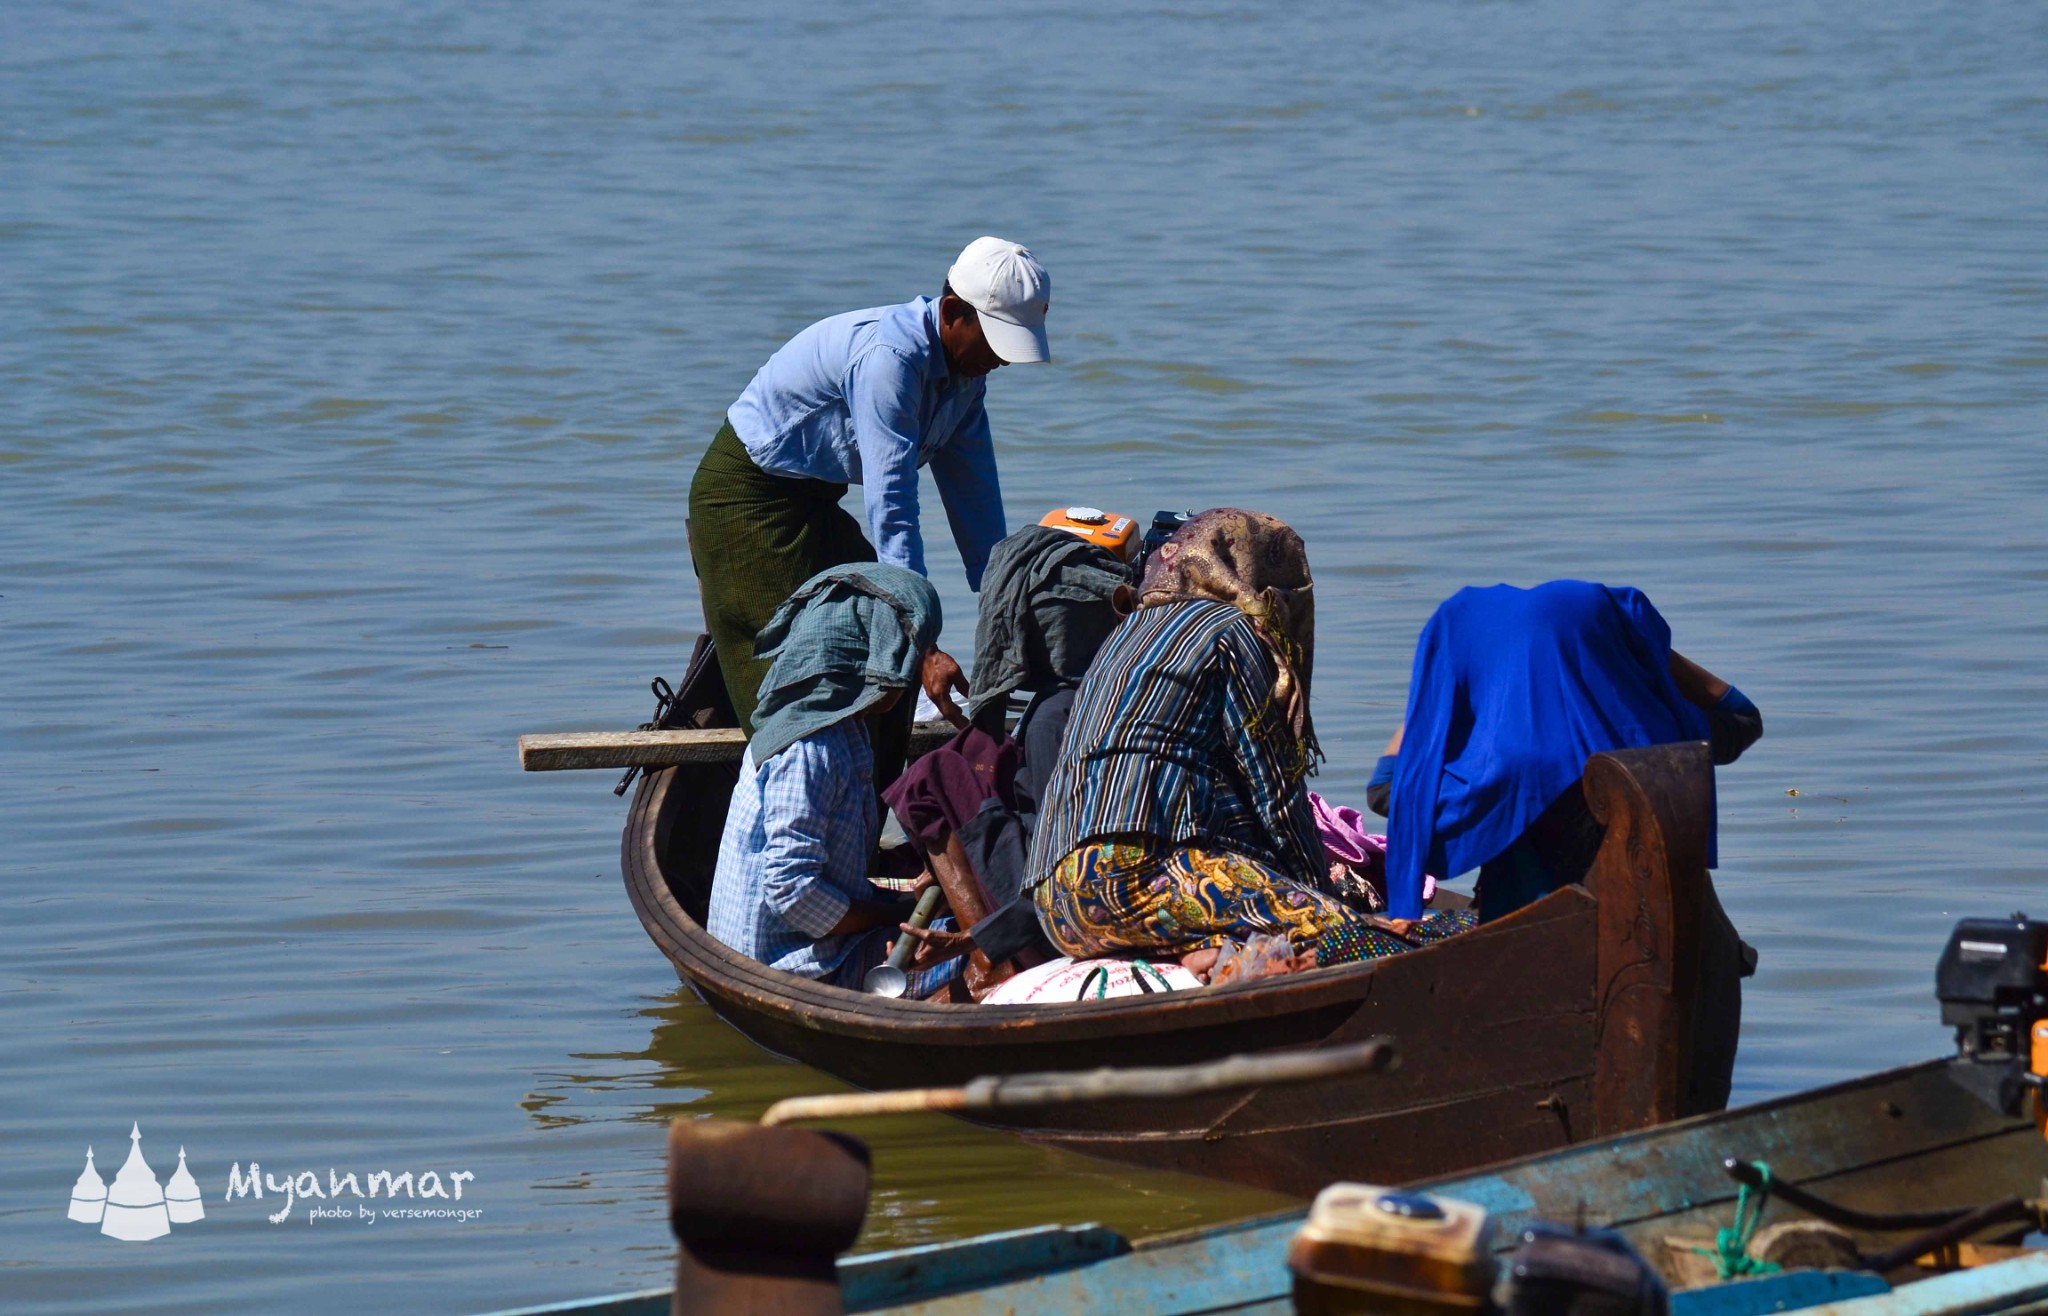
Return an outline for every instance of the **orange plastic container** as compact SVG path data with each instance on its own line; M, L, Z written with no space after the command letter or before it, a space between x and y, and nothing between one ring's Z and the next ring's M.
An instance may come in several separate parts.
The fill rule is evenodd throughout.
M1040 520L1040 525L1068 531L1114 553L1127 562L1132 560L1138 544L1137 523L1133 518L1091 507L1073 506L1053 509Z

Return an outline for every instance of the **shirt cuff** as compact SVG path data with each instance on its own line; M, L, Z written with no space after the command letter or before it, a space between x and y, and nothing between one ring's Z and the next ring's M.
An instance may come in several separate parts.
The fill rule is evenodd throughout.
M784 922L797 931L815 940L825 937L845 916L851 905L851 899L843 892L822 880L813 880L777 911Z
M1366 799L1368 807L1375 813L1385 818L1390 803L1391 789L1397 763L1397 755L1389 754L1380 757L1366 788Z
M1038 918L1035 902L1031 898L1022 896L990 914L969 930L977 946L990 961L999 963L1024 951L1050 948Z
M1736 687L1730 684L1715 706L1715 711L1738 715L1747 714L1760 716L1760 711L1755 704Z
M1761 714L1756 705L1731 684L1725 693L1708 712L1709 738L1712 760L1717 766L1730 764L1761 737L1763 730Z

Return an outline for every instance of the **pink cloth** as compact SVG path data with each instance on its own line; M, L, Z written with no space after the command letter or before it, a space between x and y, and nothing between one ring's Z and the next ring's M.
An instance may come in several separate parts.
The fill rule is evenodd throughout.
M1382 884L1387 841L1386 835L1367 832L1364 818L1360 811L1347 806L1334 805L1312 791L1309 796L1320 836L1329 857L1350 867L1362 870ZM1434 876L1425 876L1422 900L1426 903L1433 897L1435 886Z

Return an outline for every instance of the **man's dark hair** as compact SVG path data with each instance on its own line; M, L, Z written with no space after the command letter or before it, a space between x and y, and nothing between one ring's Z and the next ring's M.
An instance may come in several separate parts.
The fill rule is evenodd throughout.
M948 280L944 284L941 295L941 300L948 296L953 297L963 305L971 316L978 316L976 309L955 291Z

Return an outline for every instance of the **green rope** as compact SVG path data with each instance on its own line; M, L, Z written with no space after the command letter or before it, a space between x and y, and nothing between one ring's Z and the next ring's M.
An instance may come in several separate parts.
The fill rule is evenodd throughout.
M1748 1248L1767 1206L1770 1191L1771 1173L1768 1163L1757 1161L1752 1163L1763 1179L1752 1200L1752 1189L1746 1184L1740 1186L1733 1224L1718 1231L1713 1249L1693 1248L1694 1253L1713 1258L1719 1280L1723 1281L1772 1274L1782 1270L1778 1263L1758 1259L1749 1254Z

